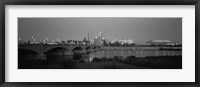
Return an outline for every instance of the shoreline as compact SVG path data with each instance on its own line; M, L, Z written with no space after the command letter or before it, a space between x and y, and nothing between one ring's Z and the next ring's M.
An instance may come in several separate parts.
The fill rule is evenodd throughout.
M182 47L108 47L104 46L99 49L100 50L174 50L181 51L182 49Z

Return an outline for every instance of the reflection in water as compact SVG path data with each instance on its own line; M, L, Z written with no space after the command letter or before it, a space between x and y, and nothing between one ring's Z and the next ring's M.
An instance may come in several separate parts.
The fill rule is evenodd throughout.
M90 61L90 62L95 58L115 58L113 57L118 56L124 58L125 58L129 56L143 57L150 56L175 56L182 55L182 51L168 51L152 50L145 50L131 51L129 50L125 51L121 50L119 51L115 50L115 51L106 50L103 50L99 51L91 52L87 54L78 55L74 55L73 59L76 60L80 59L84 59L86 61ZM70 56L64 56L65 58Z
M169 51L153 50L133 50L135 51L131 50L114 50L116 51L108 50L102 50L98 51L92 52L87 52L86 54L79 52L75 52L72 58L72 59L74 60L78 60L83 59L88 61L92 61L95 58L114 58L116 56L123 58L127 58L129 56L141 57L152 56L175 56L182 55L182 51ZM67 59L69 57L71 58L70 56L63 56L64 59Z
M182 51L163 51L155 50L157 51L153 50L155 51L149 50L144 50L132 51L128 50L130 51L110 51L106 50L108 51L99 51L90 53L90 57L94 57L92 58L97 57L97 58L106 57L111 58L115 56L123 56L121 57L125 58L128 56L145 57L148 56L165 56L165 55L169 56L182 55Z
M84 62L92 62L94 58L114 58L116 56L123 58L127 58L129 56L141 57L152 56L175 56L182 55L182 51L168 51L152 50L140 50L136 51L126 50L127 51L121 50L117 50L113 51L109 50L100 50L102 51L89 52L91 53L84 54L80 54L76 53L72 56L61 56L58 57L54 56L55 59L60 59L62 57L62 59L71 59L76 61L80 61L84 60Z

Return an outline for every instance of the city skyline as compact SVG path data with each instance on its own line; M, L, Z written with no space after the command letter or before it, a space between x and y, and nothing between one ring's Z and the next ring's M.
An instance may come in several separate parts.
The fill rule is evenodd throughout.
M99 36L99 31L104 36L110 41L114 39L120 40L123 39L130 39L137 42L143 42L151 40L170 40L176 42L182 42L182 19L180 18L18 18L18 37L25 41L29 41L33 36L36 40L41 42L47 38L48 38L48 41L54 41L58 39L61 40L83 40L83 38L88 38L88 33L91 35L90 40L92 36L92 40L93 39L97 36Z

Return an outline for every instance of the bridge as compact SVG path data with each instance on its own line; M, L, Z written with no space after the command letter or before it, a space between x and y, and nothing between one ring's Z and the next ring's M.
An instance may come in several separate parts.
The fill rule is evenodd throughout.
M30 51L40 56L41 57L45 56L46 55L54 53L52 52L56 53L54 52L59 52L59 55L72 55L77 52L82 53L90 52L95 51L101 48L99 47L101 46L91 45L68 45L60 44L56 45L40 44L25 44L27 45L23 44L19 44L21 45L18 45L18 51L22 50L29 51Z

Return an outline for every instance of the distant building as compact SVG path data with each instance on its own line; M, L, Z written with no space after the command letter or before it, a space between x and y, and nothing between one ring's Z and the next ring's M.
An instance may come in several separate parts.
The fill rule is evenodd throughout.
M94 39L94 44L97 45L104 45L102 44L106 42L106 37L105 35L104 37L102 32L99 32L99 36L96 36Z
M117 39L113 39L111 43L116 43L117 41Z
M146 45L171 45L175 43L169 40L151 40L147 42L146 41Z
M133 44L133 40L129 39L122 39L124 40L119 40L118 42L123 45L124 44Z
M52 45L56 45L59 44L54 42L50 42L46 44Z
M90 45L90 41L88 40L84 37L82 42L79 41L78 43L83 43L83 45Z

